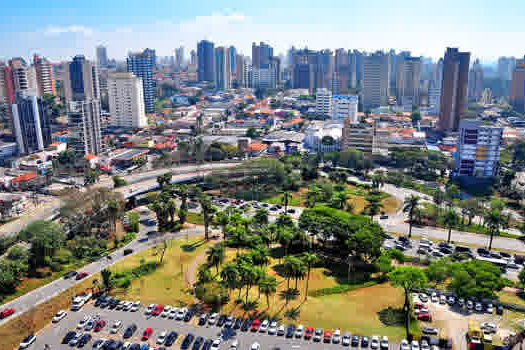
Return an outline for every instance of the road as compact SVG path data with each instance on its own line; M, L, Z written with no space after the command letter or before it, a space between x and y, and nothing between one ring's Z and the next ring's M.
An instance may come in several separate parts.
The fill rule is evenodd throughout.
M74 279L67 279L61 278L30 292L10 302L0 306L0 310L13 307L16 311L15 316L25 312L36 306L49 300L53 297L63 292L76 284L81 282ZM123 250L129 248L133 249L134 254L151 247L155 244L154 239L150 239L146 242L140 242L136 240L110 254L111 260L107 258L103 258L90 264L85 266L77 271L87 272L90 276L116 263L124 258ZM168 236L169 239L203 234L203 230L199 229L187 229ZM151 227L141 224L141 228L140 232L144 233L151 231L156 231L156 226ZM143 210L141 213L141 221L153 218L148 210ZM10 317L0 321L0 325L5 323L13 317Z
M42 350L47 343L54 350L68 347L60 342L69 330L74 330L79 321L87 314L92 315L97 314L106 321L107 325L100 333L89 332L94 338L84 347L91 350L94 340L102 338L124 341L141 344L148 343L151 349L161 345L154 344L158 336L163 330L177 332L179 336L174 344L170 349L178 350L184 337L189 333L209 339L216 339L220 333L220 328L216 326L197 326L198 320L195 316L189 323L158 317L149 317L144 314L144 306L137 312L129 312L96 308L90 304L79 312L70 312L59 324L50 324L37 334L37 340L29 350ZM243 332L237 329L238 350L249 350L254 342L260 343L260 350L287 349L315 349L319 350L348 348L341 344L325 343L317 343L302 339L251 332ZM123 340L122 336L124 329L132 323L136 323L138 328L132 338ZM123 320L123 328L115 335L109 335L109 329L115 320ZM141 341L140 337L145 328L153 328L153 333L148 341ZM221 343L220 349L224 350L229 349L232 339ZM389 345L389 350L397 350L399 346L391 341ZM360 347L353 347L353 349L360 349ZM348 331L353 335L352 329ZM344 333L348 330L340 330Z

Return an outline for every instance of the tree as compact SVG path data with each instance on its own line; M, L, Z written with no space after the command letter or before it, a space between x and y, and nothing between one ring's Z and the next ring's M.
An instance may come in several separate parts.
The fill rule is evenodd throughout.
M390 256L385 254L382 254L376 262L376 265L378 270L381 274L381 278L382 280L386 280L388 278L387 275L390 271L392 271L392 260Z
M380 211L383 206L381 202L381 198L379 196L375 195L368 195L366 199L368 203L365 207L365 212L369 215L371 219L376 215L380 213Z
M41 267L47 265L49 257L52 257L56 250L62 247L64 243L65 236L61 226L51 221L37 220L27 226L25 230L21 231L19 235L29 242L31 243L29 262L33 268Z
M221 227L221 229L223 237L225 237L225 227L229 224L230 218L224 211L218 211L215 216L214 218L217 225Z
M122 178L116 175L112 177L113 182L114 186L114 188L122 187L127 185L127 182Z
M308 190L307 197L307 204L309 208L313 208L322 195L320 190L318 186L316 185L311 185Z
M450 278L451 263L445 259L440 259L439 261L435 261L431 263L425 271L426 274L429 281L434 282L436 286L441 283L445 281L449 276Z
M518 275L518 279L521 283L523 286L525 283L525 268L522 268L519 273Z
M107 293L113 288L114 284L114 280L112 276L112 272L108 269L102 269L101 272L102 283L105 293Z
M336 192L333 196L331 201L330 203L330 207L337 209L344 210L347 205L348 196L346 193L342 192Z
M268 225L269 221L269 213L267 209L265 208L261 208L257 209L253 217L252 218L253 223L256 225L261 226Z
M488 250L490 251L492 247L493 238L495 234L499 236L499 230L502 225L504 220L502 215L498 209L493 209L486 214L484 219L487 226L488 226L490 234L490 238Z
M453 278L447 288L452 291L459 297L467 297L476 299L495 298L497 292L503 288L505 284L501 275L501 271L499 267L486 262L476 260L472 260L464 263L456 263L451 266L451 273Z
M91 169L87 169L84 173L84 186L86 186L88 187L98 182L99 176L98 170L97 172L96 170L89 168Z
M288 211L288 206L289 202L292 197L291 193L288 191L283 191L282 194L282 198L281 200L285 208L285 213L289 212Z
M113 199L108 201L107 205L107 209L109 221L110 225L109 225L111 232L115 233L116 231L116 223L117 219L121 216L123 212L123 208L122 203L116 200Z
M411 114L411 120L413 125L415 125L422 119L421 116L421 115L418 109L414 110L413 110Z
M426 286L427 281L427 277L424 272L424 271L416 267L403 266L405 267L396 267L394 270L388 273L388 278L394 286L402 289L404 293L405 299L403 307L405 318L406 338L410 340L410 294L413 292Z
M255 138L259 135L258 134L256 129L252 127L253 128L249 128L246 132L245 136L251 138Z
M258 282L258 284L259 292L265 295L266 297L267 305L269 309L269 298L270 296L275 294L277 290L277 284L278 286L277 280L275 276L266 276L266 277Z
M458 216L454 209L449 209L446 213L444 219L444 224L447 229L448 227L448 237L447 242L450 243L451 239L451 230L457 225L458 221Z
M203 193L200 193L199 198L199 202L201 206L201 212L203 216L204 220L205 232L205 240L209 240L209 227L213 220L215 209L213 206L211 201L207 195Z
M445 199L445 194L442 190L438 189L437 190L433 192L433 202L435 203L439 210Z
M278 236L279 243L283 246L284 250L284 256L286 257L288 253L288 249L291 242L294 237L294 234L292 230L288 228L284 228L279 231Z
M180 184L175 187L175 192L180 199L181 201L181 205L180 205L178 214L179 218L179 223L183 226L186 221L186 219L188 211L187 200L189 195L190 189L190 187L184 184Z
M419 206L420 197L415 195L411 195L409 198L405 198L404 203L403 211L404 213L408 213L409 219L409 238L411 237L413 221L415 212Z
M304 252L302 258L304 262L307 266L307 276L305 292L305 300L307 299L308 295L308 291L310 275L311 270L312 266L316 264L319 260L319 259L315 253L312 253Z
M376 223L372 224L364 225L348 238L347 245L349 250L352 255L366 261L375 261L381 254L381 248L384 241L384 235L380 226Z
M212 265L210 266L215 266L217 271L217 274L219 274L219 267L223 262L225 258L225 250L223 245L219 243L209 248L206 253L207 253L207 258L208 264Z
M158 183L161 190L163 190L165 186L169 185L171 183L172 175L174 175L170 172L168 172L166 173L158 176L157 179L157 183Z
M220 274L221 278L228 289L231 290L238 288L239 284L239 271L235 263L227 263L223 268Z

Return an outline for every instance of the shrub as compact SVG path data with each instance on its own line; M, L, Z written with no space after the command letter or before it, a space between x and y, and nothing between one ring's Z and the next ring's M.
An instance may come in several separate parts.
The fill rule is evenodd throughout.
M358 289L372 286L377 284L380 282L377 280L373 280L358 284L354 284L348 285L349 284L338 285L334 287L329 288L325 288L313 290L308 292L308 295L315 297L325 296L329 295L346 293L346 292Z
M55 272L62 271L64 268L61 264L55 261L52 261L49 266L51 270L51 271Z

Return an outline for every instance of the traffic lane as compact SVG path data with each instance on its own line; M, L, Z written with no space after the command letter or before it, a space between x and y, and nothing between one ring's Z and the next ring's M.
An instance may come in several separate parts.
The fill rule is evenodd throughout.
M152 346L159 346L155 343L159 334L164 330L177 332L179 336L172 349L178 349L184 336L189 333L209 339L216 339L220 334L220 328L215 326L197 326L198 317L194 317L189 323L158 317L144 316L144 306L137 312L130 312L96 308L91 303L78 312L69 312L67 317L57 324L51 324L38 333L34 349L43 349L46 344L50 345L51 349L66 348L66 345L60 344L63 337L71 330L75 330L77 324L86 315L99 315L107 324L101 332L89 332L94 338L84 347L90 350L94 341L101 338L108 339L115 339L139 344L146 343ZM237 330L238 349L249 349L254 342L258 342L262 349L272 349L276 348L287 349L334 349L338 347L344 347L340 344L320 343L294 338L286 338L282 336L270 335L264 333L244 332ZM132 338L124 340L122 336L125 329L132 323L137 324L137 330ZM123 326L116 335L109 334L109 330L115 320L123 321ZM153 328L153 333L147 342L141 341L142 332L147 328ZM221 349L228 349L232 340L221 343ZM397 350L397 344L390 342L389 346L390 350Z

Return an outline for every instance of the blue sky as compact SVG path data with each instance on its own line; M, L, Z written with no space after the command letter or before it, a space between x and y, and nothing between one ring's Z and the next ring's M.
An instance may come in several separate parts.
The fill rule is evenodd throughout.
M0 57L22 56L27 57L36 52L56 60L67 59L76 54L94 55L96 44L106 44L111 57L123 59L128 51L140 50L146 47L156 48L158 55L170 55L174 47L184 45L188 54L198 40L206 38L220 45L235 45L242 52L249 55L252 41L264 41L275 47L277 53L283 53L292 45L315 49L344 47L370 51L380 49L410 50L415 55L441 57L447 46L458 46L487 62L504 55L524 56L525 52L525 1L509 0L495 1L449 0L419 1L411 0L343 0L314 1L306 0L225 1L137 0L90 0L86 1L40 0L11 1L5 0L0 3Z

